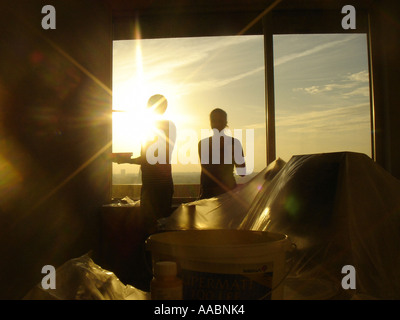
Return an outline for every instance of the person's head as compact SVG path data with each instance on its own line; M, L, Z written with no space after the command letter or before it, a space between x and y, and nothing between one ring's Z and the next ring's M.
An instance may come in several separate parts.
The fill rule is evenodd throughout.
M221 131L227 127L227 113L223 110L219 108L215 108L217 109L212 110L210 114L210 124L212 129L216 129L220 131Z
M147 105L147 109L148 108L152 109L152 111L159 114L163 114L166 111L168 104L167 100L163 95L159 94L155 94L149 98Z

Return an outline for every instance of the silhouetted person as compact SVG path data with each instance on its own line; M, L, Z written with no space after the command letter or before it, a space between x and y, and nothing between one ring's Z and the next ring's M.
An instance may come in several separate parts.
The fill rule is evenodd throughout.
M137 164L141 166L142 178L142 182L140 202L141 213L145 220L145 226L149 234L156 231L156 224L158 219L169 216L171 211L173 191L174 191L170 159L174 146L176 138L176 129L175 125L171 120L159 120L154 121L154 131L155 135L153 140L144 142L141 147L141 153L139 157L135 158L119 158L114 162ZM166 111L168 104L166 98L162 95L153 95L148 101L147 107L152 109L154 113L161 115Z
M217 108L210 113L210 124L213 131L213 136L201 140L198 144L198 149L201 162L200 191L199 199L214 197L232 190L237 186L234 174L234 167L240 176L244 176L246 171L245 162L242 145L238 139L226 135L224 131L227 126L227 114L224 110Z

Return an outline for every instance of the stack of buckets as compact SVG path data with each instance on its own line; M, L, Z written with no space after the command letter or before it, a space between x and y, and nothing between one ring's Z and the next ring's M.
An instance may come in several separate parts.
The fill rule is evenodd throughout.
M165 232L151 235L146 242L146 249L151 252L153 265L158 261L175 261L178 266L178 275L183 281L183 300L278 300L283 299L283 283L287 274L286 261L286 256L292 245L287 236L282 234L258 231L240 230L187 230Z

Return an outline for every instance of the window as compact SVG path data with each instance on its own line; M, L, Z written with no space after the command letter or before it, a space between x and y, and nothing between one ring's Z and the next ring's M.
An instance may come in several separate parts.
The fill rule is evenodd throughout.
M240 131L247 161L255 175L278 156L288 162L292 155L328 152L349 151L360 152L375 158L374 136L371 127L374 122L370 94L368 48L368 17L364 11L357 9L357 29L344 31L341 24L342 15L340 8L332 10L273 11L263 17L263 35L222 36L181 38L161 38L134 40L114 40L113 53L113 152L132 152L137 156L140 151L139 137L143 134L141 111L150 96L157 93L165 95L169 102L166 116L175 122L177 129L177 142L174 150L172 171L175 185L199 184L200 167L197 151L197 143L209 127L209 112L217 107L227 110L229 128L233 134L236 128ZM139 166L113 164L113 185L141 183ZM254 134L248 136L246 130Z
M277 35L273 36L274 52L275 112L276 142L276 156L288 161L292 155L342 151L351 151L364 153L371 157L371 128L368 61L367 40L366 34L297 34L295 35Z
M200 184L200 167L196 143L210 130L209 117L211 110L218 107L224 109L228 114L228 125L231 133L242 140L248 166L253 171L253 175L264 168L266 164L266 154L264 72L264 59L263 36L259 35L251 36L237 36L128 40L113 41L113 152L133 152L136 157L140 152L140 137L143 133L141 113L149 97L154 94L164 94L168 101L168 108L165 116L175 122L177 129L177 140L174 150L172 167L174 184ZM113 164L113 184L141 184L139 165Z

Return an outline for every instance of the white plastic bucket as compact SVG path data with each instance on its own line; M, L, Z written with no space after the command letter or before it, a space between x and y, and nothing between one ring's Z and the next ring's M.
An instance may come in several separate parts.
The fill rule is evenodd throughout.
M283 299L283 281L287 273L286 266L286 254L292 246L286 235L268 232L240 230L187 230L160 233L152 235L146 240L146 249L151 251L153 264L158 261L168 260L178 262L178 274L183 280L183 299L188 300L247 300L270 299L274 300Z

